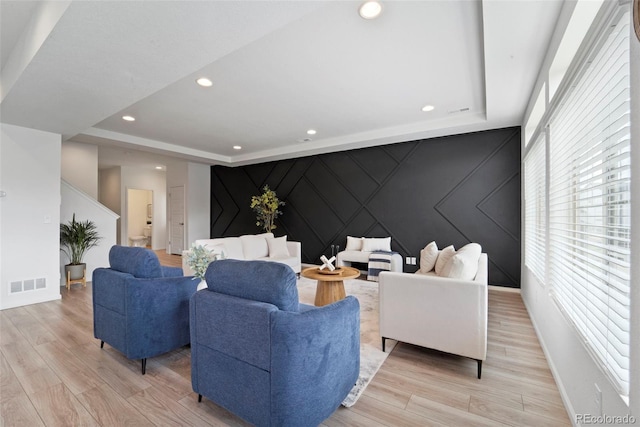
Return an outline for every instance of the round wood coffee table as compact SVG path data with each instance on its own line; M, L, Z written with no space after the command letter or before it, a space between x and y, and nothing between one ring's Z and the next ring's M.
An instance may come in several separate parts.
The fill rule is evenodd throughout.
M317 280L317 285L314 306L322 306L327 305L345 298L346 296L343 280L351 279L359 277L360 273L358 269L350 267L338 267L334 272L324 272L317 267L311 267L303 270L300 274L304 277Z

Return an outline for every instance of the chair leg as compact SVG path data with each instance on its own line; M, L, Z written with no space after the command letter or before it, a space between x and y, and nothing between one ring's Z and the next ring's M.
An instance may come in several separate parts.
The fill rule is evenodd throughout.
M385 352L385 350L386 338L384 337L382 337L382 351Z
M142 361L142 375L145 375L146 371L146 363L147 359L145 358L143 358Z
M101 341L100 348L102 349L104 345L104 341Z
M477 378L480 379L481 379L482 367L482 360L477 360L478 371Z
M198 396L198 402L200 403L202 400L202 396L200 393Z

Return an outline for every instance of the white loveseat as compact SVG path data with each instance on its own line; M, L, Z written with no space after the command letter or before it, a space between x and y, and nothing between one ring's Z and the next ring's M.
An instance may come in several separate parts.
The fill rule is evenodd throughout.
M379 278L379 326L384 351L386 338L475 359L478 366L478 378L481 377L482 361L486 359L487 345L488 291L488 261L486 253L482 253L479 258L477 272L473 280L464 280L437 276L435 272L411 274L407 273L381 272Z
M369 258L373 251L380 251L391 252L391 238L371 238L347 236L347 240L345 249L336 255L336 265L339 267L347 266L348 267L352 266L352 263L359 263L366 264L369 262ZM401 255L397 253L391 256L389 270L396 272L403 272L403 260Z
M195 241L194 244L203 246L208 249L217 253L224 252L224 258L242 260L259 260L277 262L283 263L288 265L293 269L295 273L300 273L301 269L301 242L287 241L285 236L275 238L272 232L255 235L245 235L237 237L229 237L209 239L200 239ZM188 251L184 251L182 258L183 270L186 275L194 275L193 271L186 262Z

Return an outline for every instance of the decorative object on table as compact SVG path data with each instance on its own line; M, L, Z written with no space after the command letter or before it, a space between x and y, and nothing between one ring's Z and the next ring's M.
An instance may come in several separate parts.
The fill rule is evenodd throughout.
M197 291L204 289L207 287L205 276L206 271L210 263L217 260L225 258L224 251L217 253L209 250L203 246L199 245L193 244L190 251L187 254L187 263L194 272L194 279L200 279L197 289Z
M256 225L262 227L267 232L271 232L277 227L274 222L276 218L282 214L278 207L285 205L285 202L279 200L275 191L271 190L267 184L263 188L263 194L256 196L252 196L250 206L256 214Z
M86 265L83 261L84 256L88 250L98 245L101 238L98 233L96 225L91 221L76 221L74 213L70 222L66 224L60 224L60 237L61 251L69 257L70 263L65 265L66 288L69 290L72 283L82 283L83 287L86 287Z
M321 262L322 260L323 265L319 267L319 270L323 270L326 269L330 271L334 271L335 269L333 262L337 259L335 258L337 257L333 256L329 259L328 260L324 254L320 258Z

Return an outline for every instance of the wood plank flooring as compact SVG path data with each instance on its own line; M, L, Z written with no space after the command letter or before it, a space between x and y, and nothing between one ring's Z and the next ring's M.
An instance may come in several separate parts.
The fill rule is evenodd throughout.
M70 292L61 287L62 300L0 311L0 426L154 426L242 426L246 423L206 399L199 404L190 384L190 349L185 347L147 361L147 375L141 376L139 361L127 359L107 344L103 350L93 335L91 284L86 289L74 284ZM571 424L519 293L491 290L489 294L489 346L481 380L476 379L476 361L401 343L396 346L358 402L351 408L339 408L322 426L567 426ZM181 266L181 257L157 251L163 265Z

